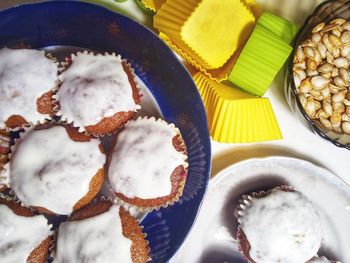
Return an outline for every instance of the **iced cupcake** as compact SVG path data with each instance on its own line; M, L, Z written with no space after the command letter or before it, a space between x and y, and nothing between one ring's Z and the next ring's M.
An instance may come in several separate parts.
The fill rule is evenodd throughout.
M0 198L0 254L1 262L16 262L39 263L44 263L46 261L51 243L51 233L50 229L51 227L44 216L40 215L36 215L28 209L13 201Z
M8 175L7 171L5 167L9 160L10 145L11 141L11 137L9 133L4 130L0 130L0 191L4 190L8 185Z
M0 130L5 128L14 130L25 126L29 124L33 124L42 123L53 114L52 97L52 92L56 87L58 83L58 66L54 59L52 59L42 51L27 49L20 49L14 50L3 47L0 52Z
M139 263L146 262L149 258L148 254L149 252L148 244L137 221L123 208L108 201L102 201L90 205L75 213L69 218L68 222L62 223L59 228L54 259L54 263L73 262L118 262L129 263L127 262Z
M114 133L118 129L126 122L133 117L135 113L140 107L140 95L133 72L129 64L119 56L115 56L115 54L96 54L85 52L83 53L79 52L75 55L72 55L64 66L66 68L59 77L61 84L55 96L59 105L56 109L63 119L89 134L102 135Z
M267 192L263 192L253 193L247 196L243 196L238 209L238 219L239 225L237 235L240 250L252 263L273 263L277 262L292 263L301 263L311 259L319 250L323 236L323 232L320 215L311 202L300 193L288 187L279 187Z
M104 166L106 158L104 153L102 152L100 143L97 139L93 139L86 135L80 134L72 128L67 126L52 126L50 127L40 126L28 130L20 136L16 143L10 158L9 169L10 186L13 190L15 194L25 206L36 208L39 212L67 215L87 204L94 198L99 191L104 180Z
M131 121L127 123L122 131L118 135L116 144L111 154L109 162L110 162L108 177L112 187L118 198L124 202L146 210L170 204L176 201L182 193L186 181L188 164L187 161L186 148L180 132L173 124L170 125L164 121L153 118L139 118L135 121Z

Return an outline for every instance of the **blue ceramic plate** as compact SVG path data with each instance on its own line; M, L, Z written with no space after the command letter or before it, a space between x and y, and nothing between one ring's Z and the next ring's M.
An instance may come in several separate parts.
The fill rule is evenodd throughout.
M205 112L200 96L189 74L172 52L154 33L137 23L124 16L112 12L102 7L79 2L63 1L54 1L45 3L19 6L0 12L0 47L32 46L32 48L57 49L68 49L65 47L74 47L102 52L116 52L131 63L136 73L155 100L164 119L175 124L179 127L188 147L189 163L189 174L183 194L178 203L163 209L148 214L141 222L147 235L151 250L151 255L154 262L164 262L170 259L183 242L194 221L203 197L209 178L211 156L210 143Z

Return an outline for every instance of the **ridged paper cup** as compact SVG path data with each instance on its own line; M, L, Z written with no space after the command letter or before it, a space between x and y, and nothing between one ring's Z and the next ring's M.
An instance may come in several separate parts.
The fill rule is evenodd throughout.
M167 0L136 0L138 1L147 9L153 12L157 12L166 1Z
M206 109L208 120L210 133L214 141L226 143L244 143L277 140L282 139L282 135L276 118L268 98L257 98L246 92L223 83L219 83L208 78L200 73L195 73L194 78L200 93Z
M255 95L260 96L264 95L271 83L288 58L293 48L283 40L260 24L257 24L253 32L230 73L228 79L229 81L243 89Z
M154 25L160 32L164 34L182 50L203 67L207 69L214 69L223 66L238 49L244 45L252 30L255 22L255 18L251 11L240 1L222 0L219 2L215 0L206 0L202 1L194 0L183 1L171 0L167 0L158 11L154 18ZM235 18L232 17L232 10L235 14Z
M260 17L262 13L262 9L255 0L242 0L242 1L252 12L256 18L259 18Z
M12 140L10 132L9 132L5 130L0 130L0 192L8 187L9 183L8 170L9 155L10 153Z
M173 42L172 42L168 36L160 32L159 37L165 41L169 46L183 58L192 66L199 71L211 79L220 82L226 80L227 80L229 74L238 57L241 50L241 49L236 51L231 57L223 66L216 69L207 69L200 64L183 50Z
M262 26L264 27L273 33L282 40L289 44L291 44L293 41L299 29L299 25L298 25L280 17L273 14L269 12L264 12L260 17L257 23Z

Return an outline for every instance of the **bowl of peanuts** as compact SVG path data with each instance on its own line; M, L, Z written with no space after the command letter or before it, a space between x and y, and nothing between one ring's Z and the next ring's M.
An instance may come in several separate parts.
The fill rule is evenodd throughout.
M291 58L287 74L286 97L289 104L292 110L304 124L308 128L315 133L339 147L350 149L350 1L340 0L336 1L332 0L325 2L316 8L315 12L308 18L295 39L293 55Z

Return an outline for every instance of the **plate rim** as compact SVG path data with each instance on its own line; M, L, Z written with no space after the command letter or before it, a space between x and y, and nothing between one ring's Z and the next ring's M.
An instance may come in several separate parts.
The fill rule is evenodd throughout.
M235 168L241 165L245 165L251 162L268 162L281 160L282 161L288 161L297 162L300 164L306 165L320 171L328 177L332 177L337 179L342 185L342 187L344 187L349 188L349 192L350 194L350 185L346 181L330 170L324 167L317 165L311 161L300 158L289 157L285 156L272 155L272 156L263 157L259 158L260 157L254 157L246 159L230 165L221 170L209 180L210 184L208 188L212 187L216 184L222 179L220 178L226 175L230 170Z

